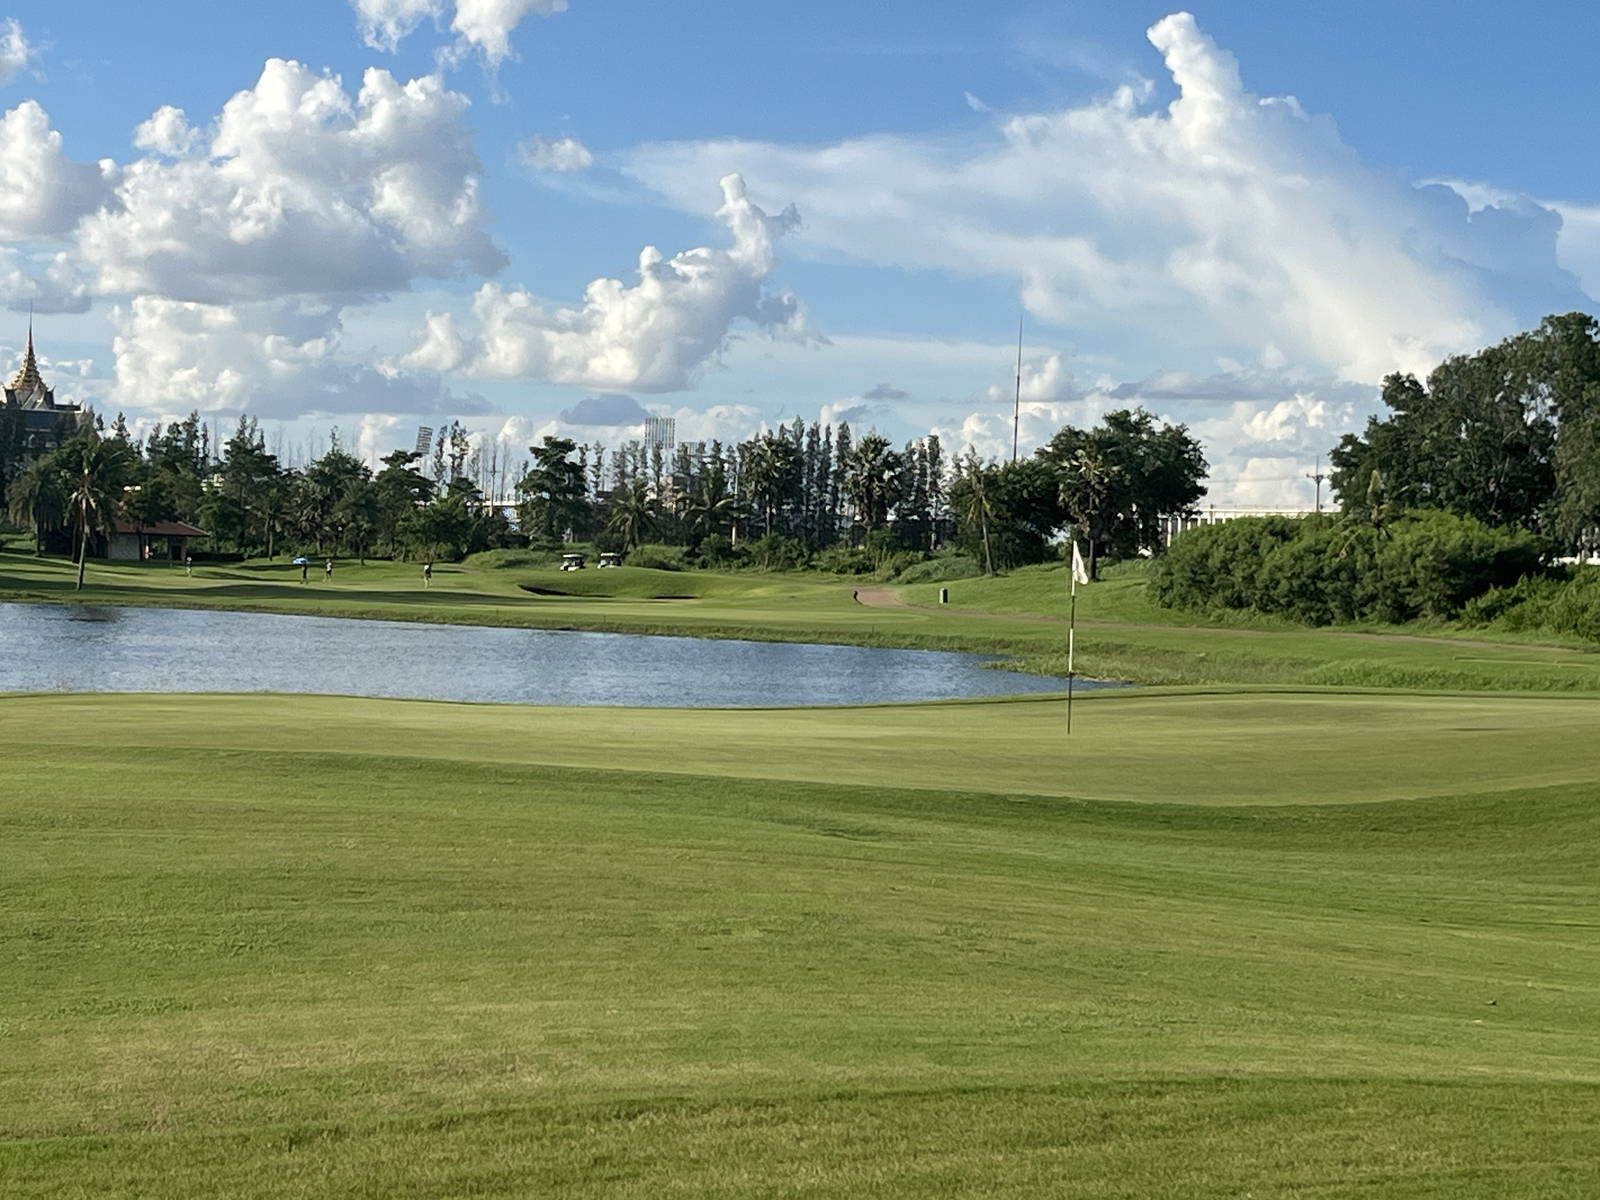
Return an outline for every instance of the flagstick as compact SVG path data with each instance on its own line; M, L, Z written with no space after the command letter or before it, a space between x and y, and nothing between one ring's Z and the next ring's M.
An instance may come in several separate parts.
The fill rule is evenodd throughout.
M1072 708L1074 673L1076 592L1077 582L1076 573L1069 568L1069 575L1071 576L1069 630L1068 675L1068 685L1066 732L1070 736L1072 729Z

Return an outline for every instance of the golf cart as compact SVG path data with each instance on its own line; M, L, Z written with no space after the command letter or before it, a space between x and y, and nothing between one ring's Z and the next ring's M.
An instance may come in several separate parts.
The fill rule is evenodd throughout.
M585 567L585 556L577 553L566 553L561 556L562 560L559 568L562 572L581 570Z

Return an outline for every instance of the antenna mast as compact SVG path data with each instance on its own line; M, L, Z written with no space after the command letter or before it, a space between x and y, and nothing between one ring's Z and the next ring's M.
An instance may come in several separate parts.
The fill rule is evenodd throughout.
M1316 460L1316 465L1313 473L1308 473L1305 477L1315 482L1316 490L1315 510L1319 515L1322 511L1321 490L1322 483L1329 478L1328 474L1323 472L1320 465L1320 454Z
M1023 328L1024 316L1019 314L1018 338L1015 381L1014 413L1013 430L1013 452L1011 462L1016 463L1018 456L1018 449L1020 414L1020 393L1022 360Z

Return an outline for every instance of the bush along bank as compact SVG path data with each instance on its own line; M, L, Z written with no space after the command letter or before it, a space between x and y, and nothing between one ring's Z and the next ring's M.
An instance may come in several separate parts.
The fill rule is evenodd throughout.
M1162 606L1199 611L1239 610L1278 615L1312 625L1358 622L1401 623L1417 619L1456 619L1466 615L1469 604L1495 589L1506 589L1547 574L1548 543L1531 533L1493 528L1473 518L1435 511L1414 511L1383 519L1349 516L1273 517L1247 518L1193 529L1176 538L1151 572L1152 595Z

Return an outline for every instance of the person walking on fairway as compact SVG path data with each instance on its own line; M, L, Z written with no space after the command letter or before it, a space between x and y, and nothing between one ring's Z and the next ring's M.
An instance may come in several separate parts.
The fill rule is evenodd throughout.
M325 582L331 583L333 576L334 564L330 556L325 563Z
M431 586L431 581L433 569L433 565L430 560L423 565L423 577L424 587L427 588Z
M192 556L185 554L185 566L186 576L192 576Z
M309 560L303 558L300 562L301 577L300 582L304 584L308 583L308 578Z

